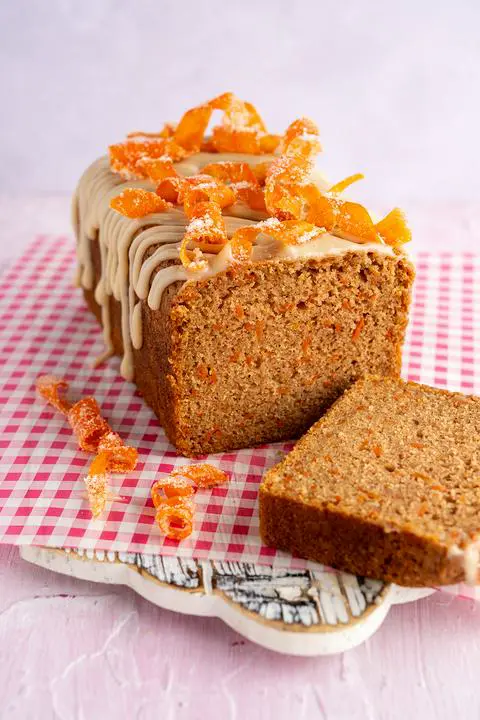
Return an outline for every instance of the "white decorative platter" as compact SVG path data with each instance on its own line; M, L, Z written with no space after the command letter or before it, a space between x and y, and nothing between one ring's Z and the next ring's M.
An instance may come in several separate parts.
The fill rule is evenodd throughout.
M431 589L404 588L339 572L273 569L269 566L239 563L187 560L157 555L60 549L22 545L20 551L23 559L48 569L89 581L126 585L159 607L186 614L217 617L248 639L274 651L293 655L308 656L335 654L351 649L371 637L383 622L391 606L417 600L432 593Z

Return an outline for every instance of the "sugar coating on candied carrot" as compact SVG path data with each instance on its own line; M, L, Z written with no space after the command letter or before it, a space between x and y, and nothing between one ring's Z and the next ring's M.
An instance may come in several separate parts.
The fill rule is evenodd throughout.
M171 476L179 476L191 480L197 488L209 488L224 484L229 482L229 476L223 471L207 463L182 466L173 470Z
M170 475L165 478L155 481L151 488L151 495L154 506L157 507L168 498L177 497L191 497L195 491L193 485L185 479L180 477L175 477Z
M55 408L63 414L66 415L72 405L61 395L68 391L69 383L63 379L52 375L44 375L38 377L36 381L36 388L39 395Z
M353 183L364 177L359 173L350 176L332 186L329 192L323 192L310 178L316 156L321 150L319 131L315 123L307 118L298 118L289 125L283 136L271 135L254 106L241 100L232 93L225 93L185 112L176 127L169 125L157 133L134 133L123 142L110 147L111 168L127 176L146 177L159 184L155 193L139 188L130 188L111 201L111 207L132 218L167 209L170 203L183 204L187 217L195 222L187 228L180 250L180 259L185 268L195 271L207 269L208 263L202 244L210 244L218 253L228 240L219 220L213 222L205 206L216 207L220 216L224 208L239 200L255 211L264 212L282 222L292 222L290 226L282 225L279 229L285 244L299 244L318 237L317 230L305 230L305 223L357 243L381 243L397 247L410 240L411 235L402 212L396 208L376 225L367 209L360 204L342 199L339 195ZM187 178L179 177L173 163L198 151L260 154L278 154L272 162L262 164L256 169L243 162L221 162L208 164L199 175ZM247 263L252 257L251 246L261 230L251 237L237 236L232 243L232 260ZM207 141L204 137L214 110L220 110L224 115L222 124L214 126Z
M87 396L76 402L70 409L68 413L68 420L79 443L80 449L90 452L96 452L101 438L109 431L109 426L101 415L99 405L93 396Z
M152 213L161 213L167 211L171 206L168 202L155 193L141 188L127 188L110 200L110 207L121 214L131 218L139 218Z
M329 193L341 193L347 188L354 183L362 179L364 179L364 175L360 173L356 173L338 182L329 188Z
M155 520L161 533L170 539L179 540L185 539L192 533L193 527L193 511L187 506L180 502L177 498L175 504L161 503L157 509Z
M116 473L122 473L132 471L135 469L138 457L138 451L133 447L125 445L121 437L116 433L111 430L101 437L98 446L98 452L106 453L108 460L108 471Z
M90 509L94 518L99 517L105 508L108 495L108 458L106 453L101 453L94 458L91 464L88 474L85 478L85 482Z
M94 517L98 517L104 509L108 495L108 472L120 473L132 471L136 466L138 453L136 449L125 444L120 436L112 430L101 415L97 401L91 396L84 397L72 405L59 395L68 389L68 383L62 379L54 376L40 376L37 380L36 385L38 393L61 412L67 416L69 422L82 450L98 453L93 460L85 480L90 507Z
M173 470L170 475L154 482L151 488L151 497L156 510L155 518L161 533L170 538L179 540L189 536L192 532L195 506L192 497L196 489L203 488L211 488L229 481L228 474L209 464L196 465L182 466Z

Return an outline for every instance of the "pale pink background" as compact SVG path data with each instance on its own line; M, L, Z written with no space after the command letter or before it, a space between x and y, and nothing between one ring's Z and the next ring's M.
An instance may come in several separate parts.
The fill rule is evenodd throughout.
M199 102L228 88L259 104L272 128L280 129L297 113L311 114L320 124L326 152L321 164L333 179L364 170L369 182L357 192L379 211L400 203L406 210L414 230L416 249L479 249L480 231L478 115L480 108L480 5L474 1L406 0L401 3L261 0L194 2L123 2L119 0L54 0L45 4L19 0L0 4L0 83L5 108L0 120L0 268L13 260L36 233L69 231L68 196L83 167L131 128L154 129L166 119L175 119L188 103ZM299 659L275 655L243 640L219 621L185 617L156 608L124 588L78 582L31 566L20 560L16 549L0 546L0 717L22 719L172 718L226 720L307 718L342 719L452 718L476 720L480 717L480 609L471 602L439 594L412 605L394 608L377 634L362 647L333 658Z

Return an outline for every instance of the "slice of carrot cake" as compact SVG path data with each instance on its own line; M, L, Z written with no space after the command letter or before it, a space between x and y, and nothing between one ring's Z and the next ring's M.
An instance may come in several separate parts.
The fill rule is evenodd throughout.
M391 378L370 376L355 383L306 434L280 464L268 471L260 489L260 530L265 543L352 573L412 586L441 585L465 580L471 584L477 581L480 545L480 399Z

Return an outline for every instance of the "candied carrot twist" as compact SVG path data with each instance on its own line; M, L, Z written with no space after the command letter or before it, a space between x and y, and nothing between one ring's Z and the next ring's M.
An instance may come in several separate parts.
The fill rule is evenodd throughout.
M167 169L169 163L176 162L200 150L204 142L204 136L213 113L216 109L224 113L223 124L213 128L210 143L212 150L218 152L250 152L255 154L274 153L281 141L280 136L268 134L264 123L253 105L241 100L232 93L224 93L208 102L193 108L184 113L177 126L166 125L159 133L147 133L139 132L131 133L124 142L111 145L109 149L112 169L127 178L138 177L151 177L162 173L160 162L164 162ZM147 159L160 161L149 169Z
M161 533L170 539L179 540L185 539L192 533L193 527L193 511L190 506L183 501L183 499L175 497L169 499L176 501L172 503L166 501L160 504L157 509L155 520Z
M52 405L66 416L79 443L80 448L88 452L97 453L91 464L88 474L85 479L90 508L95 518L103 511L107 500L108 480L108 472L122 473L134 470L137 462L138 454L136 449L126 445L118 434L112 431L108 424L101 415L99 406L95 398L88 396L83 398L72 405L60 396L60 392L68 391L68 384L65 380L52 376L39 376L36 384L38 393Z
M338 196L353 183L364 177L360 174L355 174L333 185L328 192L322 192L317 185L309 180L316 156L321 150L317 125L307 118L300 118L291 123L282 137L268 133L264 123L253 105L241 100L232 93L225 93L185 112L177 126L167 125L157 133L131 133L124 142L110 146L111 168L127 177L147 178L157 184L156 193L140 188L130 188L111 200L111 207L128 217L137 218L153 212L163 212L171 207L170 203L183 204L188 218L196 222L189 224L181 249L181 261L186 268L196 271L207 267L201 244L213 246L218 252L227 242L220 220L211 225L211 236L207 237L210 222L206 204L214 205L221 210L239 200L255 211L264 212L282 222L293 221L306 222L321 229L360 243L375 242L398 246L410 240L411 235L402 212L397 207L376 225L366 208L358 203L345 200ZM173 164L199 151L258 154L280 153L272 162L262 164L257 168L241 162L209 163L201 174L188 178L180 177ZM233 259L246 262L251 256L249 238L242 234L232 239ZM301 227L291 225L280 228L288 234L284 242L288 244L306 236ZM214 127L207 141L205 135L214 111L223 112L223 122ZM205 210L201 241L196 238L201 213L195 210L200 205Z
M62 396L68 389L68 384L65 380L49 375L45 375L37 378L36 387L38 394L45 399L51 405L64 415L67 415L72 405Z
M193 527L195 504L192 496L197 489L204 488L212 488L228 482L229 478L225 472L208 464L182 466L173 470L170 475L154 482L151 488L151 497L156 510L155 519L162 534L169 538L179 540L186 538L191 534Z
M182 466L172 471L171 476L185 478L191 480L197 488L211 488L228 482L229 480L227 473L209 464L205 463L203 464Z

